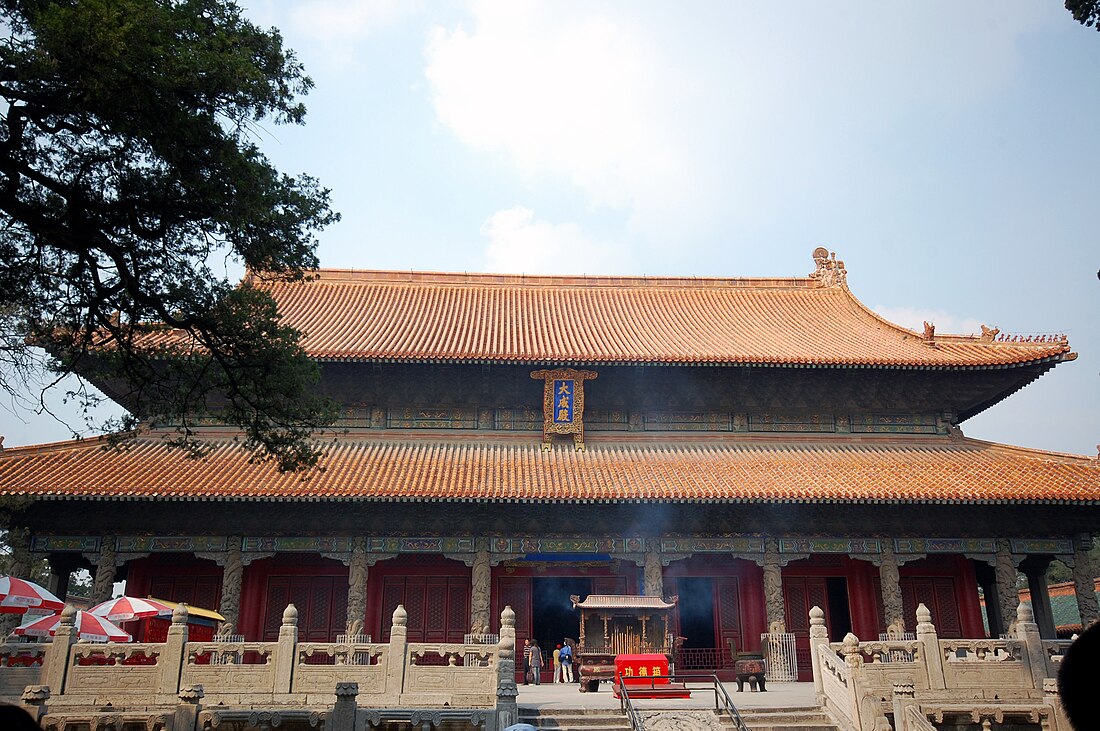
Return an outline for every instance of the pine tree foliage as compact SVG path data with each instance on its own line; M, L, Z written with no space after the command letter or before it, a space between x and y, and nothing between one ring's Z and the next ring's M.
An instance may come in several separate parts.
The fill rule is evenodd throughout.
M244 442L261 459L274 459L282 469L308 468L317 462L309 433L332 420L332 406L310 394L317 367L305 357L297 332L280 323L274 302L256 287L227 279L225 259L244 263L257 276L297 280L316 267L316 232L339 218L330 208L330 193L308 175L290 176L277 171L256 145L266 123L302 124L306 110L299 99L313 84L277 31L257 28L229 0L0 0L8 35L0 43L0 386L15 394L34 365L34 345L48 350L55 375L79 373L119 398L139 418L155 417L178 426L179 443L201 451L194 429L207 418L241 427Z

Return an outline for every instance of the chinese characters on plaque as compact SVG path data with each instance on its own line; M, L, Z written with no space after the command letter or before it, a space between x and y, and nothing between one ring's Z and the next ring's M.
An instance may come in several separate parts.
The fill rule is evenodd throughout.
M542 444L544 450L550 450L552 434L572 434L575 448L584 451L583 428L584 394L584 381L595 379L598 375L592 371L566 369L541 370L530 373L533 379L544 381L544 391L543 408L544 420Z

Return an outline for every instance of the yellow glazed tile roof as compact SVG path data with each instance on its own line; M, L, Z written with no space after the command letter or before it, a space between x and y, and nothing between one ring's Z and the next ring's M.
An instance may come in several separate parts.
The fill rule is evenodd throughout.
M248 454L227 437L206 459L193 461L153 436L140 438L122 453L106 450L96 440L6 449L0 457L0 494L69 499L248 499L561 502L581 501L772 502L1045 502L1100 503L1100 460L947 437L780 438L589 438L587 452L560 445L545 453L534 439L431 433L412 438L405 434L342 437L324 444L323 471L307 475L281 474L268 465L250 463Z
M816 278L756 279L531 276L346 270L320 270L312 281L294 283L253 281L273 295L286 322L304 333L303 346L312 357L323 360L369 360L526 363L646 363L865 366L924 368L1003 366L1075 358L1063 336L1027 342L969 336L937 336L929 343L919 334L885 321L866 308L843 285L825 286ZM170 333L149 336L151 341L172 339Z

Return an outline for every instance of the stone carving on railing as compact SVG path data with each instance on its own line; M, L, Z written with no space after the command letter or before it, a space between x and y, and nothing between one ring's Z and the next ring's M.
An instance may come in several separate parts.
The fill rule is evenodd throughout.
M509 607L501 615L500 643L407 643L407 612L400 605L393 614L390 643L298 643L298 610L291 604L284 611L278 642L187 642L187 607L177 608L165 643L119 644L76 644L71 610L65 613L55 641L35 649L15 648L43 659L43 664L19 668L0 667L0 680L23 670L23 703L47 728L64 729L71 726L146 728L216 728L219 724L275 726L277 713L284 723L307 724L335 731L353 731L359 707L398 709L398 717L467 721L476 718L482 726L492 717L500 728L516 721L514 670L515 615ZM19 699L21 688L5 696L10 700ZM120 710L107 714L100 710L109 705ZM125 709L145 708L143 716Z
M1005 722L1042 724L1043 729L1065 731L1054 681L1059 657L1066 643L1041 640L1029 605L1020 604L1016 610L1015 633L1010 639L939 639L928 608L921 603L916 612L917 623L916 640L861 642L850 632L841 643L829 643L823 633L823 613L818 607L811 610L811 656L814 661L815 682L822 705L847 731L878 731L885 713L893 713L895 731L929 731L929 717L936 723L988 724ZM899 662L898 655L909 658Z

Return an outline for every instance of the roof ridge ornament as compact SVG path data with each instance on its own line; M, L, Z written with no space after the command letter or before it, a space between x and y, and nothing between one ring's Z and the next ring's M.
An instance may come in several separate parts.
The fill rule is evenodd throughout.
M822 287L834 287L841 286L846 287L846 276L847 272L843 260L836 260L836 254L823 247L817 247L812 254L817 268L807 276L811 279L819 281Z

